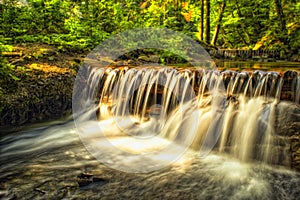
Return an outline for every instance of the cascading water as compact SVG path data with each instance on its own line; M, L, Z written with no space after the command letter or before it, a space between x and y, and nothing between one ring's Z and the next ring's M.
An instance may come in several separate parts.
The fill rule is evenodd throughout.
M293 71L283 75L273 72L251 72L217 71L193 69L177 69L154 67L141 68L87 68L78 79L80 83L75 97L80 101L75 101L76 129L72 118L44 124L0 137L0 197L10 199L126 199L130 198L185 199L298 199L299 195L300 174L285 167L290 165L290 148L295 150L299 143L289 144L294 140L298 140L299 126L291 120L299 121L298 103L299 97L299 78ZM254 160L272 164L267 165L256 162ZM89 152L91 146L98 149ZM129 171L149 173L125 173Z
M87 94L94 93L94 95L88 95L89 104L84 107L89 111L91 106L95 107L96 102L98 110L97 114L100 121L106 119L130 119L131 125L119 123L118 128L127 134L139 137L146 135L155 135L173 141L178 144L183 144L201 152L212 150L232 155L243 161L257 160L266 163L290 166L289 145L288 138L276 134L276 110L283 106L280 102L282 96L281 91L284 84L282 76L276 72L267 72L257 71L253 72L216 71L201 69L181 69L150 67L144 68L126 68L90 68L90 73L88 80L93 91L86 89ZM299 75L294 80L295 90L293 100L299 103ZM96 93L94 88L98 89ZM147 123L152 125L146 126Z

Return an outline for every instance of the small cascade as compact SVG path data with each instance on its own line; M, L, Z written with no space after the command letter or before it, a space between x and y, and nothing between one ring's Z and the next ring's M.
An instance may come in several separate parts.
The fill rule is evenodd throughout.
M156 131L155 135L165 138L180 144L191 142L190 147L203 152L208 149L228 154L247 162L256 160L271 164L290 165L290 159L288 155L289 147L288 139L276 133L277 111L280 107L283 100L300 103L300 77L297 72L289 71L284 73L256 71L252 72L218 71L188 68L181 69L152 67L136 68L122 67L124 68L89 68L88 88L83 95L87 97L86 110L97 110L97 115L99 120L110 118L131 118L135 123L132 129L139 127L144 123L151 121L151 131Z
M282 78L279 73L275 72L270 72L256 71L252 73L250 72L243 72L239 73L231 71L224 71L223 74L224 83L227 88L227 96L237 95L238 94L242 94L250 98L257 97L261 96L266 99L273 98L280 100L281 88L282 81L281 80Z
M214 49L210 51L210 55L215 56L213 57L230 58L236 58L251 59L255 59L278 58L280 57L280 53L279 51L269 50L247 50L229 49L220 49L216 50Z

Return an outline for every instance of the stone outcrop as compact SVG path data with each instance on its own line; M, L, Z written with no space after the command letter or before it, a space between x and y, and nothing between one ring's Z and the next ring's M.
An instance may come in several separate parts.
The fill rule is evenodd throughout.
M21 80L14 83L5 85L4 92L0 97L0 127L2 131L12 131L19 128L24 125L30 123L39 122L47 120L59 118L71 112L73 83L75 79L75 73L70 70L62 70L62 68L58 68L53 66L49 67L48 71L34 70L29 76L21 75L22 76Z
M300 105L298 104L291 104L286 102L282 102L281 105L277 107L276 112L275 130L276 134L280 136L284 136L288 138L290 144L291 160L291 167L299 171L300 171Z

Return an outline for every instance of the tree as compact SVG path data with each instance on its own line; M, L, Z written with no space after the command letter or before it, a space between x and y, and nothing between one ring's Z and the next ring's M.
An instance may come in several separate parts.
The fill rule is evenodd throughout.
M209 43L210 39L210 0L206 0L206 29L205 27L206 36L205 34L206 38L205 39L206 43Z
M211 43L211 45L215 46L216 44L219 32L220 31L221 23L223 16L226 5L226 0L224 0L221 5L221 6L218 19L217 22L217 26L216 24L215 30Z
M287 31L286 30L286 23L283 11L281 4L281 0L274 0L275 6L276 4L276 9L278 17L280 30L283 32Z
M204 0L201 0L201 16L200 20L201 18L200 25L200 40L203 41L204 27Z
M225 48L242 48L249 49L258 48L287 50L295 52L299 52L300 30L300 2L295 0L215 0L96 0L66 0L62 1L58 0L0 0L0 35L3 39L3 44L7 44L23 42L42 42L71 47L76 47L91 49L109 36L129 29L143 27L164 27L183 32L191 36L198 35L199 39L213 45ZM213 26L214 31L210 31Z

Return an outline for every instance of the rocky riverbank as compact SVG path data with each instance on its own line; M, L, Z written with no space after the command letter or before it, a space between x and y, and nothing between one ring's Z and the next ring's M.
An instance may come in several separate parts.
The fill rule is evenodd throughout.
M47 45L30 45L20 45L15 47L15 52L8 55L10 62L15 64L14 75L19 80L0 80L0 129L5 132L8 131L13 131L27 124L44 121L51 119L56 119L71 113L73 84L76 76L76 70L80 67L80 63L86 54L74 54L71 52L61 52L55 47Z

